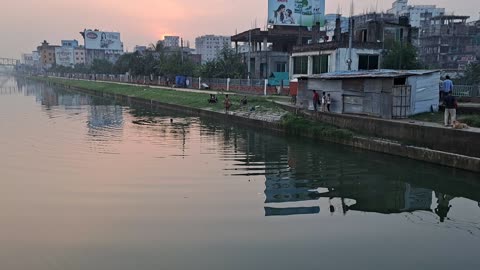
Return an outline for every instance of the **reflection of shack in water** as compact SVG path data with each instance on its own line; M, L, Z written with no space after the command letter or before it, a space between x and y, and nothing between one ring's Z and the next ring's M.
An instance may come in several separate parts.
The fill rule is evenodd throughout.
M317 200L321 198L334 198L351 199L357 201L352 206L343 205L342 209L345 213L350 210L368 212L384 213L384 214L419 211L422 210L427 211L431 211L432 195L432 190L414 187L407 183L398 181L367 180L355 179L342 181L335 179L318 182L307 180L297 180L293 177L289 178L280 178L267 176L265 194L266 198L265 203L275 203L296 202ZM284 210L287 215L293 214L294 209L298 210L297 214L319 213L316 209L310 208L310 212L302 207L298 208L287 208ZM273 211L271 207L265 207L265 214L270 216L273 212L277 215L282 212L277 208ZM321 193L316 190L319 188L326 188L328 191Z
M121 127L123 124L123 110L121 106L115 105L93 105L89 107L88 119L88 127L92 129L100 129L112 127Z
M425 188L416 187L406 181L386 179L380 171L369 171L366 166L362 166L363 160L355 161L357 165L351 166L355 163L348 160L335 160L339 157L329 157L329 151L317 152L306 149L294 149L290 148L286 151L288 158L288 164L269 166L270 162L266 162L266 169L265 192L265 204L310 201L314 201L324 198L328 199L339 198L342 204L341 208L326 206L330 212L341 211L345 214L350 210L381 213L395 213L419 211L431 211L432 195L432 190ZM319 209L313 207L307 208L302 207L272 208L270 204L265 210L265 215L276 215L307 214L318 213ZM347 198L350 203L344 203ZM356 202L350 204L352 200Z

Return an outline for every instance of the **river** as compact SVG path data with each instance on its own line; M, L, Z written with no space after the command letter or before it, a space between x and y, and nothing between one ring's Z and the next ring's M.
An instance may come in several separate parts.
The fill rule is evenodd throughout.
M72 91L22 79L2 76L0 84L0 269L10 270L93 269L97 270L150 269L472 269L480 269L480 175L397 157L358 150L344 146L276 135L265 131L220 123L207 119L164 111L150 112Z

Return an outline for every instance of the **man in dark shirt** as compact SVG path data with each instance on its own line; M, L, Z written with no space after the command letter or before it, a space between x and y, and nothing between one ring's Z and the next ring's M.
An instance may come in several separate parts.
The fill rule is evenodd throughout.
M314 89L313 92L313 101L314 111L316 112L318 110L318 106L320 102L319 95Z
M447 96L444 100L445 110L444 118L444 122L445 126L453 125L453 123L456 119L456 112L457 104L456 100L454 96L452 96L452 92L447 92Z

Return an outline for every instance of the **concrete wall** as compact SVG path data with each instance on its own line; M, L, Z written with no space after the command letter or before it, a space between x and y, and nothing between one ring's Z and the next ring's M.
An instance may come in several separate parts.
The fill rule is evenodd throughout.
M421 147L422 147L474 157L480 158L480 136L477 132L466 130L459 130L440 127L424 126L417 124L367 117L350 115L325 113L319 113L314 119L339 127L347 129L371 136L391 139Z

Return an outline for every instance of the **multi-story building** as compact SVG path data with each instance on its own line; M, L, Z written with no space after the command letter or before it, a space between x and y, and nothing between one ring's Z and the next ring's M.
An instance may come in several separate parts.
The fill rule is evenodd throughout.
M341 16L337 16L334 34L330 41L326 42L314 43L294 47L290 60L290 73L291 77L297 77L332 72L351 70L373 70L380 69L384 52L388 50L395 42L411 43L411 27L408 23L408 19L396 17L395 15L372 13L353 17L354 25L354 29L352 35L352 46L350 51L349 46L349 33L343 31ZM350 58L350 62L346 60Z
M392 4L392 8L388 10L388 13L393 14L399 16L405 16L409 18L410 24L414 27L420 28L422 29L429 26L428 25L432 18L435 17L441 16L445 14L445 8L437 8L436 5L408 5L408 0L397 0Z
M202 63L205 63L214 60L218 57L218 53L225 47L231 47L231 37L229 36L204 35L196 38L195 44L196 50L196 54L200 54L202 59Z
M465 69L468 64L476 61L476 53L472 46L473 37L470 33L470 29L466 22L469 16L442 15L431 19L431 23L424 31L420 38L419 57L423 64L430 68L437 68L454 70Z
M28 66L33 66L34 64L33 58L33 54L31 53L23 53L21 56L21 63Z
M314 31L309 31L306 27L292 26L283 26L277 25L264 31L258 28L248 30L237 34L231 37L231 41L235 43L235 49L237 53L241 54L243 60L247 67L248 73L248 77L252 79L265 79L270 77L272 73L276 72L285 73L289 72L289 58L294 46L298 44L307 44L310 40L314 39L313 34Z
M86 62L86 52L84 47L83 46L79 46L75 48L74 49L74 64L77 65L85 64Z
M120 33L116 32L107 32L96 30L84 30L81 34L84 39L85 49L85 65L91 65L95 59L106 60L114 64L118 59L124 52L123 43L120 37Z
M77 40L62 40L61 42L61 46L64 47L70 47L75 48L79 46L79 44Z
M40 68L40 59L41 61L40 53L37 51L32 51L32 56L33 66L38 68L39 66Z
M40 56L40 66L43 68L51 68L56 63L55 54L55 48L60 47L55 45L51 45L46 41L45 41L41 44L42 45L37 47L37 51L39 52Z
M349 32L348 31L349 21L350 20L346 17L341 16L341 14L329 14L325 15L325 22L326 36L327 34L329 40L332 40L335 33L334 33L336 26L336 22L339 17L340 21L341 27L343 33Z
M73 67L74 65L74 48L72 47L65 47L61 46L63 47L56 47L55 50L55 55L56 65L58 66Z
M134 48L134 52L143 53L147 50L147 46L140 45L136 45Z
M179 47L180 45L180 37L178 36L165 36L163 42L164 47Z

